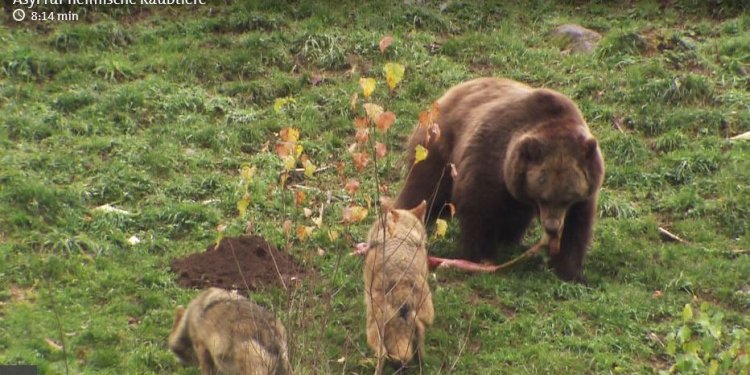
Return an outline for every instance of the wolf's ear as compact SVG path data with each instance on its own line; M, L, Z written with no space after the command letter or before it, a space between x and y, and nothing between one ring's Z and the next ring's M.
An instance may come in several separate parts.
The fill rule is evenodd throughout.
M422 221L424 221L427 207L427 203L424 199L419 205L409 211Z
M385 196L381 196L379 200L382 212L389 212L393 210L394 208L394 204L392 198L387 197Z

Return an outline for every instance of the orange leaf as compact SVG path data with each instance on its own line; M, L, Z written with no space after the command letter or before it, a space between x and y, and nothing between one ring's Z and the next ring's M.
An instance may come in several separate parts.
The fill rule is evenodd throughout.
M364 117L356 117L354 121L355 127L355 128L360 129L364 128L368 128L368 118Z
M357 192L360 187L360 183L358 180L354 179L348 179L346 184L345 186L345 190L350 194L348 195L353 195Z
M295 194L295 204L296 206L300 206L305 203L306 196L303 190L297 190Z
M282 141L292 143L296 143L299 139L299 130L296 129L291 127L286 127L280 131L279 135Z
M292 227L292 223L291 220L288 219L284 221L282 226L283 232L287 235L289 235L291 231Z
M387 153L387 146L384 144L379 142L375 142L375 150L376 158L379 159L383 158Z
M386 49L392 44L394 40L392 36L386 36L381 39L379 43L379 47L382 55L383 54L384 54Z
M377 128L382 132L384 132L388 130L396 120L396 117L394 113L390 111L381 114L377 117L376 124Z
M359 130L358 128L356 133L355 138L358 144L362 144L366 143L369 139L369 128L360 128Z
M303 226L301 225L296 228L296 231L297 237L299 241L303 241L313 233L314 227L310 226Z
M292 154L294 150L294 145L288 142L280 142L275 145L275 151L277 155L283 159L283 158Z
M367 153L365 152L354 152L356 153L352 153L353 160L355 167L358 170L356 171L360 171L364 170L369 163L369 158Z

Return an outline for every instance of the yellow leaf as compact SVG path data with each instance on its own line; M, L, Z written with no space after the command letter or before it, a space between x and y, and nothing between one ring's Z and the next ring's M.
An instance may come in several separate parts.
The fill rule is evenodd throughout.
M387 63L384 67L384 71L387 83L390 89L393 90L400 82L403 78L405 70L405 68L402 64L396 63Z
M359 84L362 89L364 98L368 100L370 96L375 89L376 87L376 82L374 78L360 78L359 83Z
M297 238L301 241L303 241L313 233L314 227L309 226L305 226L299 225L296 229Z
M291 127L286 127L280 131L279 135L282 141L290 143L296 143L299 139L299 130L295 128Z
M288 171L294 169L296 165L296 160L294 156L290 155L289 155L283 158L284 169Z
M279 98L275 99L274 104L274 110L276 113L280 113L283 108L291 103L296 103L296 100L291 97L285 97L283 98Z
M304 149L302 145L297 144L296 146L295 144L295 158L299 158L302 153L303 153Z
M383 107L380 106L376 104L370 103L365 103L364 106L366 112L371 121L376 122L378 118L384 111Z
M444 237L446 233L447 229L447 225L448 226L446 221L442 219L437 219L435 224L436 224L435 236L438 237Z
M250 194L247 192L245 192L241 200L237 202L237 208L239 212L239 216L242 217L245 215L248 205L249 207L250 199Z
M315 165L307 159L304 164L304 175L309 178L312 177L316 169Z
M248 165L243 165L241 168L240 173L244 183L249 184L252 180L256 172L256 167L251 167Z
M344 207L342 215L344 223L355 223L363 220L367 217L368 211L365 207L357 206L352 206L348 207Z
M329 229L328 232L328 237L331 242L335 242L339 237L339 232L335 230Z
M426 159L428 155L428 150L424 147L423 146L418 144L415 149L415 159L414 164L416 164Z

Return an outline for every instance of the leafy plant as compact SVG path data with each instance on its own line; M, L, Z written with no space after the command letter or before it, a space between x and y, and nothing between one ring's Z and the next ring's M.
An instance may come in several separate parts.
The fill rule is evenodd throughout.
M739 326L729 326L724 320L724 314L716 309L706 302L702 302L697 308L690 304L686 304L681 312L682 324L667 334L665 350L667 355L675 362L667 371L661 371L660 374L707 374L711 375L722 374L747 374L750 369L750 332L747 328Z

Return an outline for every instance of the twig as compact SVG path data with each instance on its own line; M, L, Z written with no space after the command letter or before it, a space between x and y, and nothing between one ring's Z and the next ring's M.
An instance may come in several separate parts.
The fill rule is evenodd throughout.
M659 233L662 237L662 239L671 242L676 242L685 243L686 241L662 227L658 227L658 231Z

